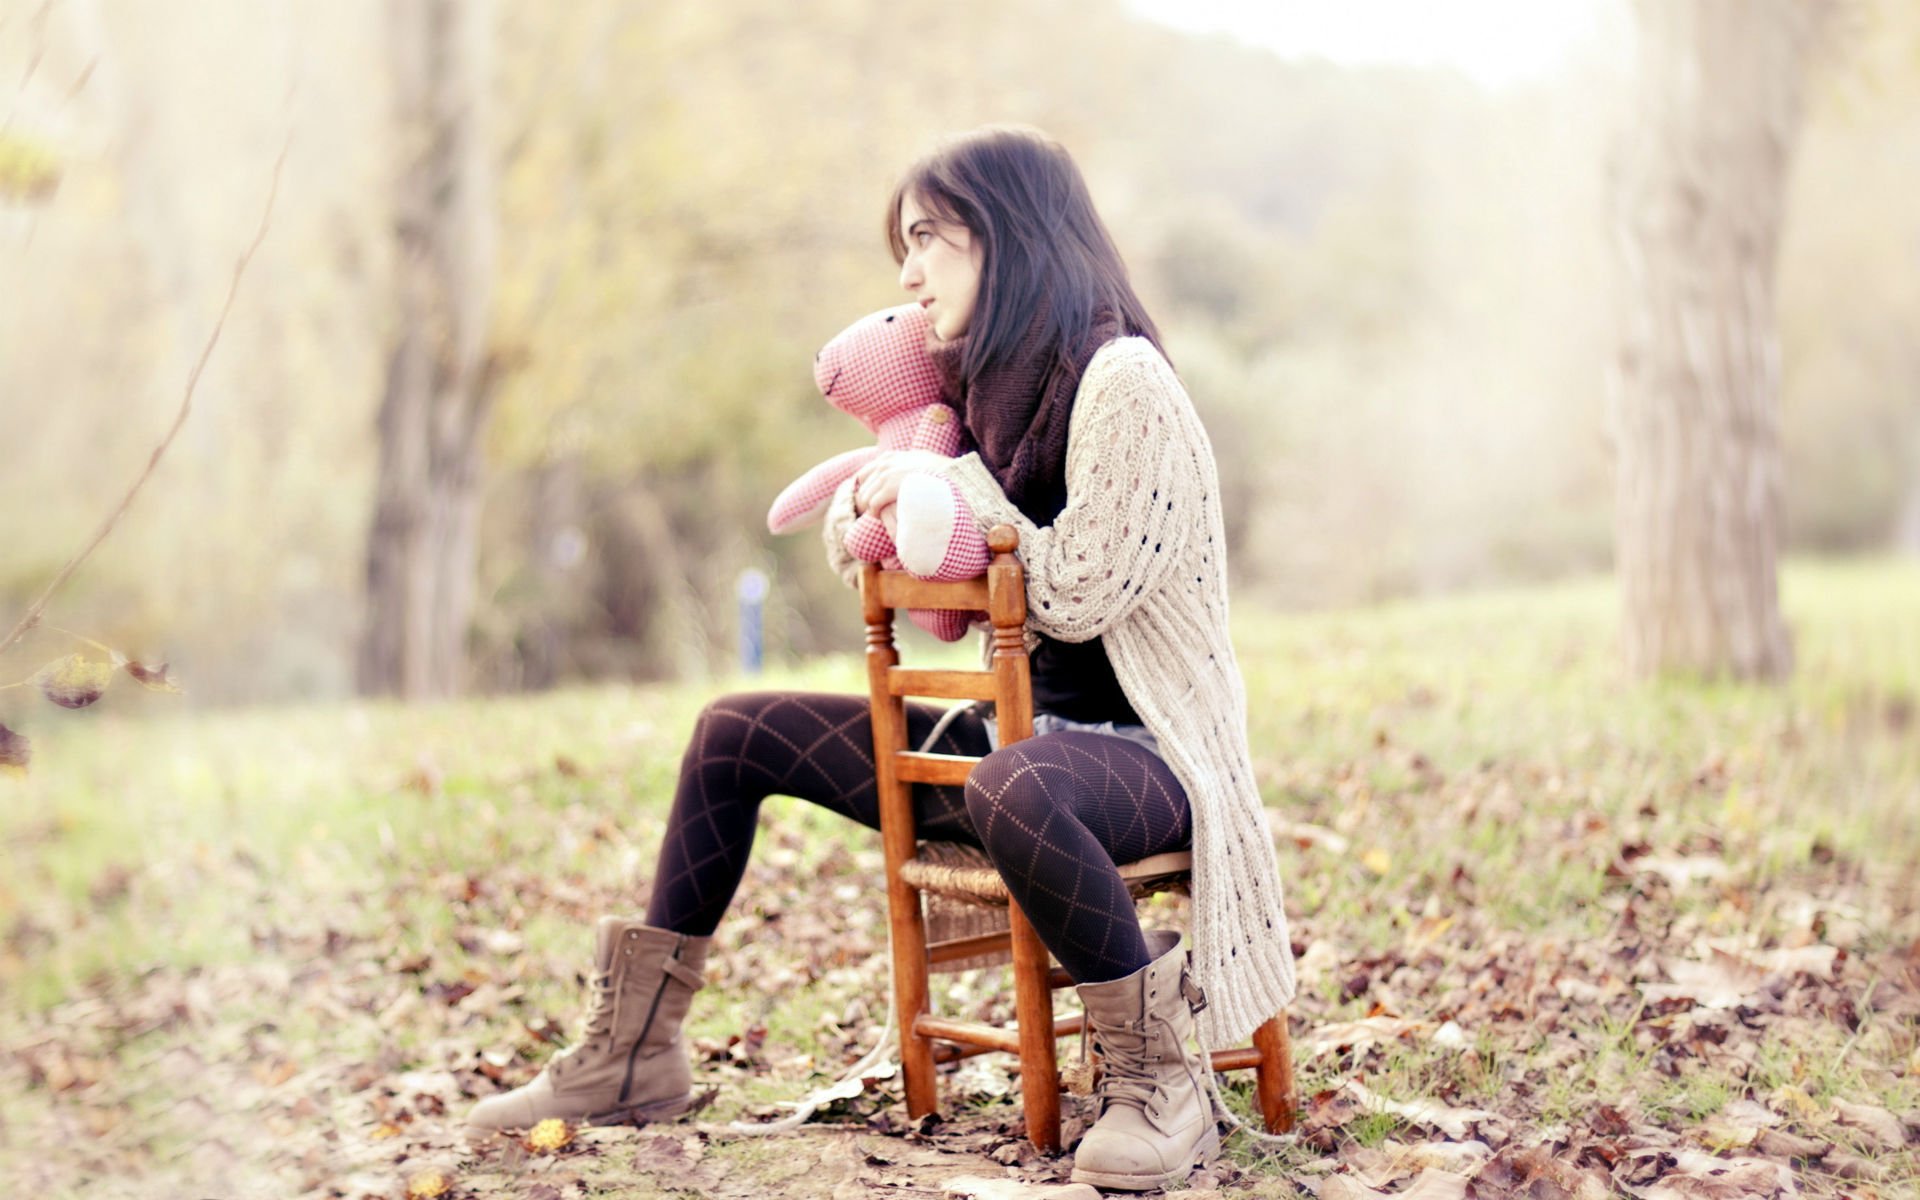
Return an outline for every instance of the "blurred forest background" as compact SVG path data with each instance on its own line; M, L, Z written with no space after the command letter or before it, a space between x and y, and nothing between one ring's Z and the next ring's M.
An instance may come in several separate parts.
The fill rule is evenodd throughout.
M732 667L737 574L756 566L773 577L766 643L776 658L858 648L857 608L821 564L817 538L767 536L765 506L793 475L866 435L818 397L808 367L815 349L858 315L900 300L880 211L898 171L942 133L1000 120L1040 125L1075 152L1213 436L1227 488L1236 595L1273 606L1319 607L1606 570L1614 536L1604 379L1611 347L1606 200L1610 141L1623 106L1625 15L1553 77L1489 90L1450 70L1309 63L1145 22L1117 0L984 0L912 11L871 0L694 4L500 1L481 57L492 207L477 557L465 684L483 692L594 678L691 677ZM133 652L169 656L199 703L342 696L354 691L380 455L377 423L398 316L398 176L418 132L398 117L387 5L5 1L0 11L0 597L10 621L84 541L165 432L288 146L275 214L183 435L128 518L55 602L51 620ZM1791 176L1778 283L1789 552L1920 551L1920 9L1897 0L1844 5L1813 65Z

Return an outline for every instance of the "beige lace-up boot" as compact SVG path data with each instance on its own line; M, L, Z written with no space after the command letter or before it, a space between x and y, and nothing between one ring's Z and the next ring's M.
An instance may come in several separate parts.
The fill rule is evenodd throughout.
M604 917L598 922L594 973L590 981L592 1003L582 1041L558 1053L533 1081L515 1090L478 1102L465 1122L470 1130L522 1129L553 1116L572 1122L607 1124L666 1119L684 1112L692 1104L691 1069L681 1027L698 987L712 938L683 935L620 917Z
M1145 1191L1179 1187L1195 1167L1209 1163L1219 1152L1220 1144L1205 1074L1209 1065L1191 1045L1194 1012L1204 1005L1204 998L1186 973L1186 953L1176 948L1160 955L1146 967L1120 980L1078 986L1104 1070L1096 1089L1097 1118L1076 1149L1072 1181L1110 1190Z

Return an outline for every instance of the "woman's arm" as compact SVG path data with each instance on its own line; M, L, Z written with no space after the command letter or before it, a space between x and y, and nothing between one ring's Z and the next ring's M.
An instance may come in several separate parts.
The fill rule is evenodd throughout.
M1128 614L1143 596L1165 584L1186 555L1189 540L1201 529L1209 451L1170 365L1144 339L1130 339L1091 365L1075 401L1066 462L1067 504L1049 527L1036 527L1007 498L976 453L953 460L942 472L968 501L982 530L1004 522L1018 530L1028 593L1029 624L1061 641L1077 642L1099 637Z
M857 478L850 476L838 486L828 503L823 522L823 540L826 548L828 564L850 588L859 588L862 563L848 552L845 546L846 533L857 518L854 511L853 496Z

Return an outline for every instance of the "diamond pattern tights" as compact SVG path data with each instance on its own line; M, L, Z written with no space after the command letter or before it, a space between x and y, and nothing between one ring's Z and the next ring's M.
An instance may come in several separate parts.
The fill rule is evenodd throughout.
M1149 962L1131 899L1113 864L1188 846L1192 821L1185 793L1165 763L1143 745L1103 734L1069 731L1029 739L988 754L962 788L914 786L915 815L921 836L983 846L1051 951L1078 983L1124 978ZM781 794L823 805L872 829L879 827L868 701L862 696L761 691L721 697L703 710L685 753L647 910L648 923L695 936L714 933L744 874L763 799ZM931 749L941 753L981 755L989 748L984 722L968 709L951 722ZM908 742L918 748L933 730L943 710L909 703Z

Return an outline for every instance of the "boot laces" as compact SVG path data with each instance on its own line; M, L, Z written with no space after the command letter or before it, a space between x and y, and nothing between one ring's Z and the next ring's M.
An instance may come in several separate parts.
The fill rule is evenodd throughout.
M559 1070L572 1061L579 1052L601 1038L610 1035L615 1010L613 972L595 973L588 981L592 999L587 1020L579 1041L559 1052L550 1063L550 1069Z
M1144 1023L1101 1028L1096 1033L1095 1044L1103 1059L1103 1076L1098 1089L1103 1114L1112 1104L1125 1103L1145 1112L1161 1087L1152 1068L1163 1056L1151 1052L1155 1039L1148 1033Z

